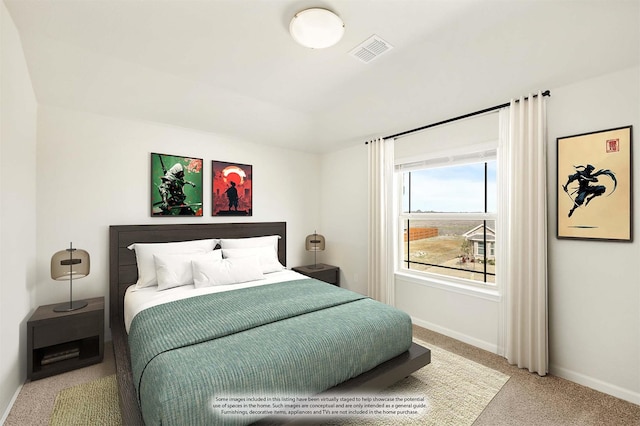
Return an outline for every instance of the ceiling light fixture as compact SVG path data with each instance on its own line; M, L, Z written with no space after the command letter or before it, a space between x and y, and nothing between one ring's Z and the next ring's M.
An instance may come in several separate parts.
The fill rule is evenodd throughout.
M303 46L316 49L326 48L335 45L342 37L344 33L344 23L336 14L329 10L321 8L310 8L298 12L293 18L290 23L289 30L294 40Z

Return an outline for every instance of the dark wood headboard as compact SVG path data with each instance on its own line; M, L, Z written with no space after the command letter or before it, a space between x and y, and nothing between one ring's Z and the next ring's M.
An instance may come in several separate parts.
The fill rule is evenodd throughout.
M251 223L179 224L155 225L124 225L110 226L109 233L109 251L110 263L109 268L110 284L109 291L110 305L109 324L111 329L115 324L122 325L124 320L124 296L126 289L137 281L137 269L135 252L126 248L133 243L154 243L183 241L213 238L238 238L275 235L280 235L278 257L281 263L286 266L286 222L255 222Z

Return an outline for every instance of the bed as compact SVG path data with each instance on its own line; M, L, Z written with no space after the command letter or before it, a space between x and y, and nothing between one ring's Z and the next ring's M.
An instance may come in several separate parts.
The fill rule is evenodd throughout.
M197 408L211 403L211 394L227 395L231 392L272 392L276 389L310 395L326 392L361 392L382 389L402 379L430 362L430 350L411 342L410 319L408 335L405 314L355 293L284 270L264 275L260 285L238 285L231 291L214 292L167 303L154 303L132 314L124 304L126 290L139 280L135 251L126 248L132 244L161 243L210 239L248 239L267 236L279 236L274 249L281 264L286 266L286 222L258 222L250 223L157 225L119 225L110 227L110 261L109 320L113 341L123 424L131 425L150 424L177 424L187 419L191 423L217 423L221 418L209 417L212 410ZM265 424L276 421L270 417L264 419L246 417L239 419L224 419L224 423L255 421ZM189 326L176 323L183 316ZM240 315L244 309L251 314ZM159 340L154 332L163 336ZM199 410L207 413L193 414ZM271 282L271 276L279 276Z

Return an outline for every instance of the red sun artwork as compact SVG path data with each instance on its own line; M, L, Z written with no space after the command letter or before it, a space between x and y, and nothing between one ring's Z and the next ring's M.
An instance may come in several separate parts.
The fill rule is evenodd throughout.
M252 216L252 165L241 164L217 161L212 161L212 216Z

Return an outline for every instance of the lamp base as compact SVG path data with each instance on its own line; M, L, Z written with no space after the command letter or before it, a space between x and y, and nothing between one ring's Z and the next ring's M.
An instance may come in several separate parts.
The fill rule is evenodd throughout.
M314 270L324 269L326 267L322 264L312 264L314 265L310 265L306 266L306 268Z
M80 300L82 301L75 301L58 305L54 307L53 311L56 312L68 312L80 309L85 307L89 304L88 303L87 301Z

